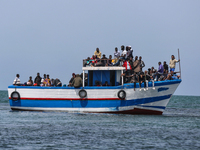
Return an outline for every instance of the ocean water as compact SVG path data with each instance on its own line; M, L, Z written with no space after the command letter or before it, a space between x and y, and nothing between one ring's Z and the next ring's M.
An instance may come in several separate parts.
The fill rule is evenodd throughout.
M104 150L111 149L127 150L138 149L167 149L171 150L173 149L177 150L190 149L200 149L200 96L173 96L164 113L160 116L148 115L126 115L104 114L82 114L58 112L37 112L15 111L11 111L8 100L7 91L0 91L0 149L25 150L33 149L37 150L39 149L43 150L50 149L66 150L95 149L100 149Z

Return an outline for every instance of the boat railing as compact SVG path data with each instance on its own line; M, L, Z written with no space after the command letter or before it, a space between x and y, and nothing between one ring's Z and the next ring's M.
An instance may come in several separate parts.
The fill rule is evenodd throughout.
M102 66L100 67L107 66L113 66L118 67L116 66L120 67L123 66L123 61L125 60L121 59L117 59L118 58L114 59L83 59L83 67L97 67L98 65L98 67Z

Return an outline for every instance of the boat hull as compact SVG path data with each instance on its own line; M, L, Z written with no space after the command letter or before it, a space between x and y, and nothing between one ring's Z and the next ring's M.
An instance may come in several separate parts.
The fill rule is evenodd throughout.
M84 98L80 98L79 92L82 88L77 89L72 87L38 87L8 86L8 92L10 105L12 110L33 111L60 111L80 113L105 113L128 114L140 114L157 115L161 115L165 109L171 97L182 80L172 80L170 81L165 81L155 82L154 85L150 82L148 84L148 90L145 91L143 87L141 91L137 83L135 91L132 83L122 86L108 87L86 87L83 89L87 92L87 96ZM118 97L118 93L120 90L124 90L126 94L126 98L122 99ZM17 92L20 94L20 98L17 100L12 98L11 96L13 92Z

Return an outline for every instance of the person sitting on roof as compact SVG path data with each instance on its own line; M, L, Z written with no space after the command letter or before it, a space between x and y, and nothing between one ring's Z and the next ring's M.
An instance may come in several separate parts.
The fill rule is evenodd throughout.
M93 55L91 59L92 63L91 65L92 67L96 66L97 62L97 59L95 55Z
M96 47L96 51L94 53L95 56L100 59L101 57L101 53L98 47L97 49Z
M133 59L133 48L132 50L131 46L127 46L127 51L128 49L127 53L127 57L132 57Z
M104 53L103 56L101 59L103 65L104 67L107 63L108 59Z
M76 88L78 88L82 86L82 82L83 82L79 74L77 74L72 83L72 87L73 86Z
M84 59L84 64L83 65L84 67L89 66L91 66L92 61L89 56L85 61Z
M112 55L109 55L109 58L107 64L108 62L108 66L113 66L112 59Z
M114 58L114 59L118 59L120 56L120 50L119 52L117 47L115 47Z
M16 74L16 77L13 82L13 85L17 86L21 85L19 77L21 76L18 74Z
M121 61L124 60L125 60L127 52L124 48L124 45L121 46L122 53L117 62L112 65L115 66L119 66Z
M115 47L114 58L112 61L113 64L117 63L118 60L120 56L120 52L119 52L117 47Z
M105 55L104 53L103 56L99 62L97 62L96 66L106 66L108 60L106 56Z

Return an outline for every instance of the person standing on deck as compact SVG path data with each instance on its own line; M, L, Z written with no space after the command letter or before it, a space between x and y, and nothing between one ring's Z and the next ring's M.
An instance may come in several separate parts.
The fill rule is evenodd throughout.
M138 74L139 74L140 70L141 70L140 67L140 63L138 59L138 56L135 56L135 61L133 63L133 67L135 68L132 68L135 73Z
M97 49L96 47L96 51L94 53L95 56L100 59L101 57L101 53L98 47Z
M79 74L77 74L72 83L72 87L73 85L76 89L77 88L81 87L83 82L82 79Z
M126 76L129 76L131 75L132 69L130 64L128 60L126 59L123 65L124 68L125 66L126 70ZM128 78L128 82L130 82L131 78L129 77Z
M75 73L72 73L72 77L69 82L69 85L67 86L71 86L73 81L74 80L76 76Z
M127 58L127 51L124 46L123 44L121 47L122 52L122 56L124 59Z
M174 73L175 69L175 66L177 62L180 62L180 58L179 60L176 60L174 55L172 55L171 58L169 65L170 67L170 72L173 71Z
M142 60L142 56L139 57L140 68L140 72L142 72L142 68L146 67L145 66L145 64Z
M120 52L119 52L117 47L115 47L114 58L114 59L118 59L120 56Z

